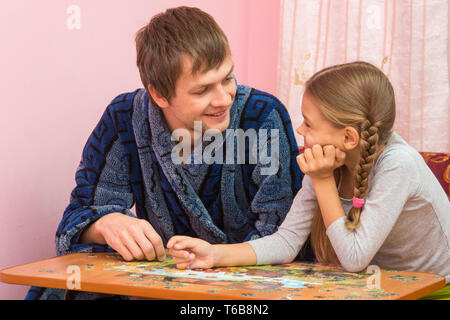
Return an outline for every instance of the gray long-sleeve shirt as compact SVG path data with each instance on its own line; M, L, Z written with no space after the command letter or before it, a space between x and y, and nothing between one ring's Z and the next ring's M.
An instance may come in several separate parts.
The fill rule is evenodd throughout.
M443 189L419 153L407 144L399 135L394 132L370 173L369 186L362 213L359 228L350 232L345 226L345 217L339 218L328 227L327 234L343 267L350 272L361 271L369 265L376 265L383 268L435 273L446 276L446 283L450 282L450 203ZM258 264L270 264L287 263L293 261L310 233L314 209L317 203L310 176L305 176L302 189L298 193L286 218L275 234L248 242L255 251ZM340 199L346 215L352 207L351 199Z

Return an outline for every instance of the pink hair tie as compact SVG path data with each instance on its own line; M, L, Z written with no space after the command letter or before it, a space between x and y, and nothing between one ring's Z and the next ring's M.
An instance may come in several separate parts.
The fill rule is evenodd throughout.
M361 208L365 202L365 200L361 198L353 197L353 207L357 208Z

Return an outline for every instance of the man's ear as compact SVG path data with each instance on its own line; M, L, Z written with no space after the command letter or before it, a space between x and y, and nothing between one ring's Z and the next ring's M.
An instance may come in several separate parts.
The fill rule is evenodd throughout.
M354 128L349 126L343 129L344 131L343 142L345 150L349 151L354 149L359 146L360 139L358 131Z
M167 108L169 105L168 100L164 97L155 89L149 84L148 87L148 91L153 99L160 108Z

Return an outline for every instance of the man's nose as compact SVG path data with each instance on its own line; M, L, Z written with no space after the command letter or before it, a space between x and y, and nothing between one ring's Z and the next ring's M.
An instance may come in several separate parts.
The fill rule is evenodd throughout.
M213 100L211 102L212 105L217 107L230 105L232 102L232 94L226 90L227 89L223 86L218 86L215 91L214 94Z

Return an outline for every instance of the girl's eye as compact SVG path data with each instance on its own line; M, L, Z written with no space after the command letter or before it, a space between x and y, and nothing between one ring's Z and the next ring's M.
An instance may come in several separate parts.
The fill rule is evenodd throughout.
M310 125L309 124L305 122L306 123L304 123L307 128L310 128Z

